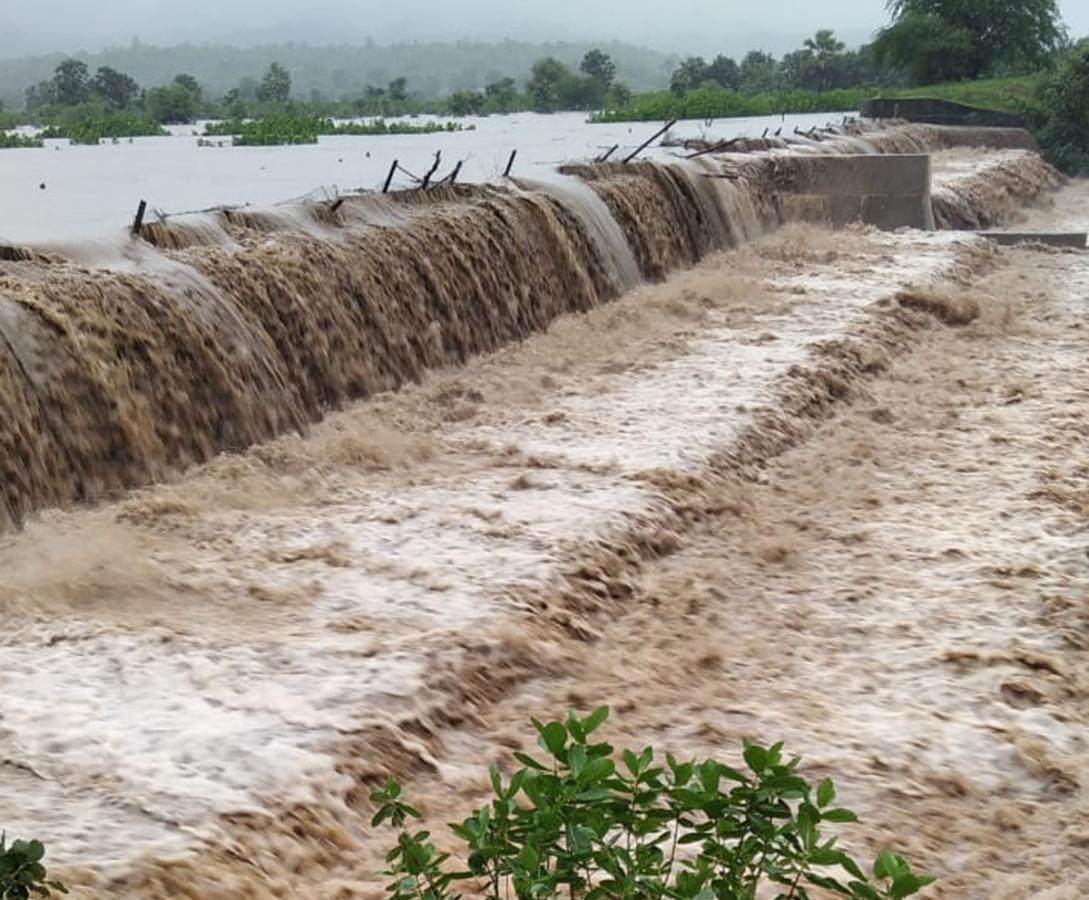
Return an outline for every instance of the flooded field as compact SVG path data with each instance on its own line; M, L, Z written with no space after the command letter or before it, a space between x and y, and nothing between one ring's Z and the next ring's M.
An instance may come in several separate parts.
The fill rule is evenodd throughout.
M402 779L436 833L486 797L488 762L510 767L510 750L531 747L527 719L608 702L617 741L731 757L743 736L788 742L813 778L831 775L863 820L853 848L868 854L891 843L941 879L929 897L1077 898L1089 891L1089 806L1081 772L1086 753L1088 396L1084 383L1089 254L1036 247L998 248L970 232L824 228L791 219L777 199L802 153L932 152L936 216L1055 230L1078 227L1089 196L1022 149L951 148L940 129L905 128L687 165L618 167L386 201L358 198L330 216L324 206L174 220L96 264L31 252L0 264L0 786L0 820L11 834L39 835L77 898L377 898L388 837L370 829L369 787L391 773ZM169 152L255 161L254 151L181 147ZM555 158L589 155L569 141Z
M7 150L0 154L0 242L69 247L84 240L117 235L131 223L139 199L147 200L151 209L171 214L221 205L269 206L306 195L335 196L337 191L381 188L394 159L420 177L428 169L437 150L443 152L445 175L459 159L465 161L459 177L468 182L495 181L502 175L512 149L519 152L512 174L530 177L546 175L562 163L591 160L618 144L630 152L661 127L654 123L587 125L585 113L521 114L457 120L475 130L427 135L360 137L322 137L317 145L280 147L198 147L199 126L174 126L172 138L141 138L96 147L72 146L65 141L49 141L45 150ZM712 133L718 138L760 135L766 129L805 130L843 119L843 114L824 114L680 123L673 129L677 138ZM411 183L401 174L394 186L407 186Z

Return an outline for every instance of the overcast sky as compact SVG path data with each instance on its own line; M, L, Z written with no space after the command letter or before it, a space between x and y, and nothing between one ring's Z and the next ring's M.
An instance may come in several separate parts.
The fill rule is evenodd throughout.
M183 0L0 0L0 57L57 51L95 50L129 43L135 36L143 43L258 43L294 40L311 43L359 43L369 36L381 44L399 40L461 39L606 40L613 38L671 52L736 53L753 46L779 53L797 46L802 38L820 27L830 27L851 44L862 41L887 20L882 0L777 0L762 3L749 0L455 0ZM1060 0L1061 9L1073 35L1089 35L1089 0Z

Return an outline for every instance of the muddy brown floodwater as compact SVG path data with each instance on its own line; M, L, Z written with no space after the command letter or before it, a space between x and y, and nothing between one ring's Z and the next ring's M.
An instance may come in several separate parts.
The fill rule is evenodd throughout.
M1089 388L1085 383L1089 254L1032 247L999 249L970 234L788 226L602 306L557 318L545 333L333 413L307 433L265 442L95 509L41 513L1 544L0 814L9 833L41 835L77 898L377 898L387 836L370 830L369 784L394 773L437 831L487 796L486 763L510 767L510 749L531 745L527 717L610 703L612 738L694 754L734 755L742 736L785 741L813 778L830 774L863 821L850 838L861 853L891 844L941 878L931 897L1085 897L1089 887L1089 798L1086 787L1089 593ZM1089 184L1075 183L1030 216L1034 227L1061 229L1089 200ZM940 191L980 191L980 182L955 154L936 167ZM1011 172L1024 162L1018 151L977 152L975 171Z

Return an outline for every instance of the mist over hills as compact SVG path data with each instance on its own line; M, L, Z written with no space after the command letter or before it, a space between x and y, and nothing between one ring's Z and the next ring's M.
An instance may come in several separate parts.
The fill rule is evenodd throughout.
M182 45L168 48L139 44L91 54L74 54L92 69L105 65L128 73L144 86L168 83L179 73L192 73L209 93L217 97L246 79L257 79L272 61L280 61L292 75L294 97L307 99L316 94L329 98L358 95L365 85L383 86L396 77L407 77L409 93L440 97L458 89L481 89L487 82L507 76L524 81L534 60L549 54L576 68L586 51L599 46L615 59L620 78L636 91L662 87L676 58L660 52L621 43L534 43L510 41L494 43L462 42L449 43L408 43L386 46L372 44L312 46L298 43L241 47ZM0 60L0 95L9 107L21 106L26 87L48 78L66 53L12 60Z

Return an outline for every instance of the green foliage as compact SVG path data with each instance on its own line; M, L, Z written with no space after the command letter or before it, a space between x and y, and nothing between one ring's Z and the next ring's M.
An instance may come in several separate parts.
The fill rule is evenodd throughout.
M204 130L204 136L231 136L234 146L267 146L316 144L320 135L375 136L398 134L426 134L442 132L454 132L471 129L454 122L426 122L417 124L401 122L388 122L381 118L370 122L337 124L331 118L290 111L281 111L250 120L232 120L210 123Z
M616 66L611 57L602 50L596 48L586 53L580 64L580 70L582 74L597 82L603 93L611 86L616 76Z
M754 900L765 885L778 885L777 900L807 900L811 886L858 900L897 900L915 894L935 879L914 873L902 858L886 850L877 858L870 876L822 830L826 824L856 822L854 812L835 806L835 786L827 778L814 787L798 774L799 759L785 759L780 744L768 748L746 740L743 750L746 771L713 760L681 762L669 754L659 760L652 749L620 751L591 737L608 717L603 706L583 718L570 713L564 721L533 722L544 758L514 753L521 767L505 782L497 768L490 769L493 800L450 829L468 848L465 868L450 869L450 856L437 851L428 832L407 827L420 813L404 801L400 786L391 780L370 795L377 808L372 825L388 823L399 832L396 844L387 855L390 900L454 900L458 881L474 881L474 896L536 900L564 895L591 900L669 898L676 900Z
M761 51L753 50L746 54L740 65L740 88L747 93L765 93L775 90L779 85L779 76L778 69L775 59L771 54Z
M178 74L171 84L149 89L144 94L144 107L149 118L158 123L171 124L191 123L199 113L202 92L201 85L189 74Z
M8 845L5 834L0 839L0 900L27 900L32 897L49 897L53 891L66 895L67 889L60 881L49 878L46 870L42 863L45 853L45 848L41 842L36 840L27 841L17 840Z
M355 136L408 135L458 132L475 130L475 126L450 121L442 122L428 122L414 123L378 119L367 122L351 122L333 126L331 131L322 131L321 134L329 134Z
M1019 113L1025 112L1032 102L1041 79L1038 75L931 84L919 87L882 89L881 96L896 97L933 97L987 109Z
M41 138L8 133L0 129L0 149L15 149L42 148L44 145Z
M115 110L127 109L136 103L140 95L140 87L133 78L110 67L104 66L98 69L91 84L92 92L110 107Z
M448 109L452 115L457 116L479 115L484 111L486 104L486 96L479 92L463 90L453 92L448 99Z
M234 146L271 146L309 144L316 144L320 134L330 133L334 127L330 121L320 117L280 112L249 120L237 120L212 123L205 127L204 135L209 136L232 136Z
M116 139L138 136L162 136L166 133L157 122L134 111L110 111L102 107L86 104L63 110L53 119L53 123L41 133L41 138L66 138L76 144L97 145L104 139Z
M954 27L937 15L909 13L904 15L893 25L880 31L873 45L875 56L884 64L903 70L912 83L920 84L965 78L974 64L972 60L974 53L971 33L965 29Z
M1067 52L1058 66L1041 80L1035 101L1029 113L1037 138L1049 161L1070 175L1089 175L1089 39L1082 41Z
M262 102L271 103L286 103L290 98L292 82L289 74L285 67L278 62L273 62L263 75L260 85L257 89L257 99Z
M534 109L539 112L552 112L561 108L565 83L571 79L571 73L563 63L552 57L546 57L536 61L533 65L527 87L527 91Z
M485 88L486 105L494 112L505 113L515 110L518 100L517 88L514 79L507 77L488 83Z
M1037 69L1043 66L1065 38L1056 0L889 0L888 5L895 21L879 33L873 49L879 59L905 70L915 82L961 79Z
M664 121L675 118L684 119L705 119L777 115L787 113L839 112L858 109L862 101L873 94L872 89L856 88L820 92L805 90L781 90L758 94L750 94L706 84L679 97L671 92L660 92L637 95L624 105L609 108L591 118L596 122L646 121Z
M68 106L78 104L88 100L90 91L90 81L88 68L85 62L70 58L61 62L56 68L51 86L53 103Z

